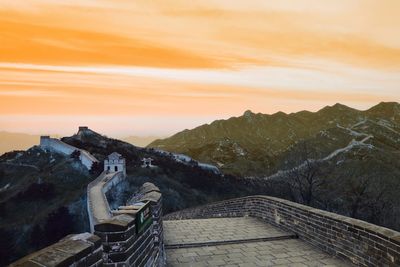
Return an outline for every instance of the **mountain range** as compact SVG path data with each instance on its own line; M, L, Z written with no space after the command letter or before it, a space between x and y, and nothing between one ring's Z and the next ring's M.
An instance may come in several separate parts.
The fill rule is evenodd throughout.
M400 230L400 199L398 195L400 188L400 105L396 103L381 103L365 111L361 111L339 104L326 107L316 112L303 111L289 114L281 112L269 115L246 111L242 116L218 121L189 130L183 131L169 138L155 141L146 148L141 148L120 140L109 138L91 130L63 138L63 142L88 151L101 162L112 152L118 152L126 158L128 175L125 181L118 185L107 197L112 207L123 206L133 191L148 181L158 185L163 195L163 213L224 199L248 195L263 194L287 199L322 209L349 216L394 229ZM32 251L47 245L72 232L83 232L88 230L88 222L85 197L87 184L97 177L103 166L89 170L73 157L43 150L36 145L26 150L9 152L0 156L0 233L0 247L7 247L5 251L0 251L0 265L5 264ZM142 159L152 157L155 168L142 168Z
M306 143L314 159L344 160L340 157L346 157L362 149L368 156L397 163L392 167L396 169L395 173L400 174L400 169L398 164L400 144L400 104L393 102L383 102L363 112L340 104L325 107L317 112L302 111L288 114L280 112L270 115L246 111L241 117L233 117L227 120L220 120L189 130L185 130L165 139L155 141L147 146L150 147L188 155L197 160L218 166L223 172L249 178L267 178L289 168L296 167L289 164L288 160Z

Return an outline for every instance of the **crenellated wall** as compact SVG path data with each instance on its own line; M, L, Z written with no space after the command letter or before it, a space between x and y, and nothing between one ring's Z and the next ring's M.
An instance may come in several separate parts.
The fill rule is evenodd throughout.
M162 219L162 203L161 194L158 188L152 184L146 182L142 187L134 196L128 205L119 207L119 210L113 211L110 219L101 221L94 225L94 234L101 238L103 246L103 255L104 261L103 266L131 266L163 266L165 261L163 240Z
M123 172L109 173L104 171L94 180L88 184L87 189L87 209L89 217L90 228L92 233L94 232L94 225L95 225L105 220L108 220L112 218L112 215L110 207L106 197L106 192L110 190L114 186L123 180L125 176Z
M313 208L282 199L265 196L251 196L218 202L207 205L175 212L164 216L164 220L190 219L201 218L230 217L252 216L262 218L269 223L293 233L297 234L299 238L331 254L349 260L359 266L400 266L400 233L389 229L358 220Z
M94 226L94 233L84 233L76 235L70 235L50 246L25 257L14 263L10 266L43 266L47 267L54 266L87 266L91 267L98 266L115 267L124 266L128 267L157 266L165 266L165 259L163 238L162 215L162 199L159 188L150 183L145 183L133 196L130 202L125 206L121 206L118 210L108 210L108 218L104 219L99 219L96 212L92 212ZM123 177L116 172L103 184L111 188L112 181L116 182L119 178L115 178L116 176ZM105 202L100 203L92 202L90 207L99 207L104 204L109 209L108 201L105 198ZM98 181L107 180L107 174L105 173L98 177ZM101 189L99 193L104 194Z
M114 172L104 171L87 186L87 208L91 232L68 236L52 245L27 256L10 265L13 266L43 266L47 267L54 266L125 266L129 267L154 266L165 266L162 219L162 199L160 191L156 186L150 183L145 183L132 197L127 206L122 206L117 210L111 210L105 193L126 178L125 167L122 171ZM88 152L69 145L59 140L43 135L40 140L40 147L46 150L50 150L69 155L78 149L81 153L80 161L89 169L97 159ZM77 135L91 131L86 127L80 127Z

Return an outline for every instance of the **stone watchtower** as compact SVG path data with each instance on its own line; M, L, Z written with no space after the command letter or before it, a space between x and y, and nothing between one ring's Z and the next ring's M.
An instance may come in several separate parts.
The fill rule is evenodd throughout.
M126 166L125 159L119 154L120 153L114 152L108 156L104 161L104 171L110 172L109 173L122 171L125 176L126 176Z

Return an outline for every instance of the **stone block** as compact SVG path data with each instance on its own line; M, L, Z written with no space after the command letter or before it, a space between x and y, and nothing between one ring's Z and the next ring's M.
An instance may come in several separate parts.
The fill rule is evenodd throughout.
M111 219L110 220L106 220L94 226L95 231L98 232L121 232L125 231L131 226L135 223L135 218L129 215L123 214L121 215L115 216Z

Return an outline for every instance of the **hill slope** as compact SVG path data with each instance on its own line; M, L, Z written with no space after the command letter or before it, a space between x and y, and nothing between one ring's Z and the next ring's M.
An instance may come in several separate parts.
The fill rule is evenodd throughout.
M400 146L400 103L381 103L365 111L361 111L339 104L328 106L314 113L306 111L288 114L280 112L271 115L261 114L255 114L250 111L246 111L243 116L231 118L227 120L221 120L189 130L182 131L169 138L155 141L148 146L173 152L186 154L198 160L219 166L224 172L246 177L264 177L269 176L285 168L288 156L294 151L296 146L300 143L306 142L317 158L324 158L336 151L347 147L353 140L360 141L369 136L364 142L371 145L375 148L370 150L371 154L383 150L388 158L398 158L398 153ZM350 149L342 152L348 152ZM333 154L331 159L335 158Z
M103 166L99 166L90 172L77 160L65 155L44 151L40 148L35 146L25 151L13 151L0 156L0 235L5 238L0 238L0 266L56 241L67 234L84 232L89 230L86 206L86 185L97 177L98 171L102 170ZM107 196L113 207L125 204L132 193L145 182L149 181L154 183L161 189L163 196L163 208L165 213L188 207L207 203L212 201L251 194L257 194L268 191L268 186L263 184L259 185L238 179L232 176L224 176L214 169L183 156L179 156L148 149L139 148L125 142L108 138L91 130L86 130L70 137L66 137L62 139L66 143L87 150L102 162L106 156L114 152L118 152L126 158L128 178L116 188ZM151 157L156 168L141 168L143 157Z

